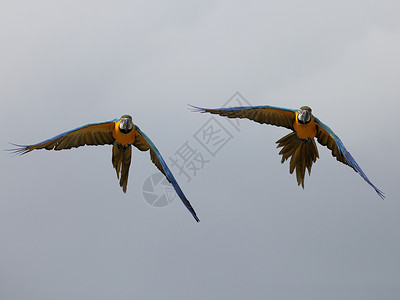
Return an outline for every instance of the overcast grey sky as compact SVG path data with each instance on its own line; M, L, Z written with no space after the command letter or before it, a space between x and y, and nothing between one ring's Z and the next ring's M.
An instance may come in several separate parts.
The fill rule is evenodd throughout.
M122 193L111 164L111 146L89 147L64 151L37 151L21 157L12 157L6 152L1 155L0 182L0 299L7 299L297 299L397 299L400 293L399 178L398 174L400 74L400 1L201 1L13 1L3 0L0 4L0 102L1 149L11 148L8 142L32 144L86 123L107 120L129 114L157 146L169 164L186 141L209 161L189 180L175 167L170 167L201 220L198 225L178 199L164 208L155 208L144 201L142 190L145 180L156 171L147 153L134 152L127 194ZM265 104L295 108L309 104L316 116L334 130L375 185L387 194L385 202L350 168L337 162L326 148L319 146L320 157L306 181L304 190L298 187L295 176L290 174L288 164L281 165L275 142L289 130L242 120L238 130L224 118L215 118L226 130L229 141L213 156L196 140L196 134L212 116L190 112L186 104L219 108L237 92L253 105Z

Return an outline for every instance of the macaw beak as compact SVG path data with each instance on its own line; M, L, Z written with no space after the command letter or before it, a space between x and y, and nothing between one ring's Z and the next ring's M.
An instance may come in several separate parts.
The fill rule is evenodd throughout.
M123 131L127 132L131 130L132 130L133 126L132 124L132 120L128 118L121 118L119 126L120 130Z
M298 113L298 118L299 122L305 124L309 122L310 122L311 118L311 112L308 110L300 110L299 115Z

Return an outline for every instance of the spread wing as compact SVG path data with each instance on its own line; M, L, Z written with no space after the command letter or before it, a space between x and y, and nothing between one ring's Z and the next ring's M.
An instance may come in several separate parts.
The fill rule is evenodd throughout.
M193 216L197 222L200 222L193 208L181 189L169 168L168 167L160 153L156 147L148 137L135 125L135 128L137 133L133 145L142 151L146 151L150 149L150 156L152 161L157 167L166 177L168 181L172 184L176 192L180 198L183 203Z
M114 123L117 119L109 121L88 124L63 133L39 143L31 145L22 145L12 144L18 148L14 149L10 150L17 154L25 154L35 149L58 150L69 149L87 145L95 145L114 144L114 138L112 134Z
M317 134L316 136L319 143L328 147L332 151L332 155L339 161L351 167L375 190L382 199L385 197L383 192L376 187L368 178L352 156L347 150L342 142L336 134L326 125L314 116L314 120L317 124Z
M194 109L194 111L211 113L212 114L216 114L230 118L246 118L254 121L259 123L285 127L293 130L293 124L295 120L295 114L297 110L290 109L279 107L270 106L264 105L266 106L250 106L236 107L213 109L202 108L194 106L190 106Z

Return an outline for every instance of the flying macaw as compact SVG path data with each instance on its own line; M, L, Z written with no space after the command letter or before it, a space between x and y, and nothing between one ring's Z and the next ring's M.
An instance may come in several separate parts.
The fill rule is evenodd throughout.
M116 171L119 182L124 192L126 192L132 150L131 145L135 146L142 151L150 150L150 157L152 161L161 172L165 175L167 179L173 186L183 203L193 216L197 222L200 222L192 206L185 196L167 165L156 147L148 137L132 121L132 117L128 115L123 115L120 119L116 119L108 121L88 124L60 134L54 137L39 143L31 145L21 145L13 144L17 149L11 149L14 153L22 155L36 149L57 150L69 149L87 145L99 145L112 144L112 164Z
M282 155L281 164L290 158L290 171L291 175L296 169L296 174L298 185L304 187L304 178L306 168L310 176L312 164L319 158L319 155L314 138L316 137L318 142L327 147L332 151L332 155L339 161L353 168L378 194L382 199L385 197L383 192L376 187L368 178L345 147L337 135L326 125L320 121L317 117L313 116L311 108L307 106L302 106L299 110L270 106L251 106L211 109L203 108L192 106L195 111L221 115L230 118L246 118L259 123L285 127L294 131L275 142L278 144L277 148L283 147L278 154Z

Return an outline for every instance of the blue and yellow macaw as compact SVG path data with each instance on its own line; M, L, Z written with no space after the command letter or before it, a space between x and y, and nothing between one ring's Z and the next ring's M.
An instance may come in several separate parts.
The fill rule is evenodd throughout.
M20 145L12 144L18 148L12 150L13 152L21 155L37 149L56 150L70 149L86 145L103 145L108 144L113 145L112 152L112 164L116 171L119 182L124 192L126 192L132 150L131 149L131 144L142 151L150 150L150 157L152 161L161 172L165 175L167 179L173 186L183 203L193 216L197 222L200 222L193 208L181 189L157 148L147 136L132 121L132 117L128 115L124 115L119 119L115 119L110 121L88 124L63 133L42 142L31 145Z
M214 109L209 109L192 106L196 111L216 114L230 118L246 118L259 123L285 127L293 131L277 141L278 147L282 147L279 153L282 157L281 164L290 158L290 171L291 175L296 169L296 175L298 184L304 188L304 179L306 168L310 176L312 164L319 158L318 152L314 138L321 144L328 147L332 151L332 155L339 161L353 168L378 194L383 199L385 194L372 183L353 158L337 135L326 125L313 115L310 107L304 106L297 110L279 107L269 106L249 106Z

